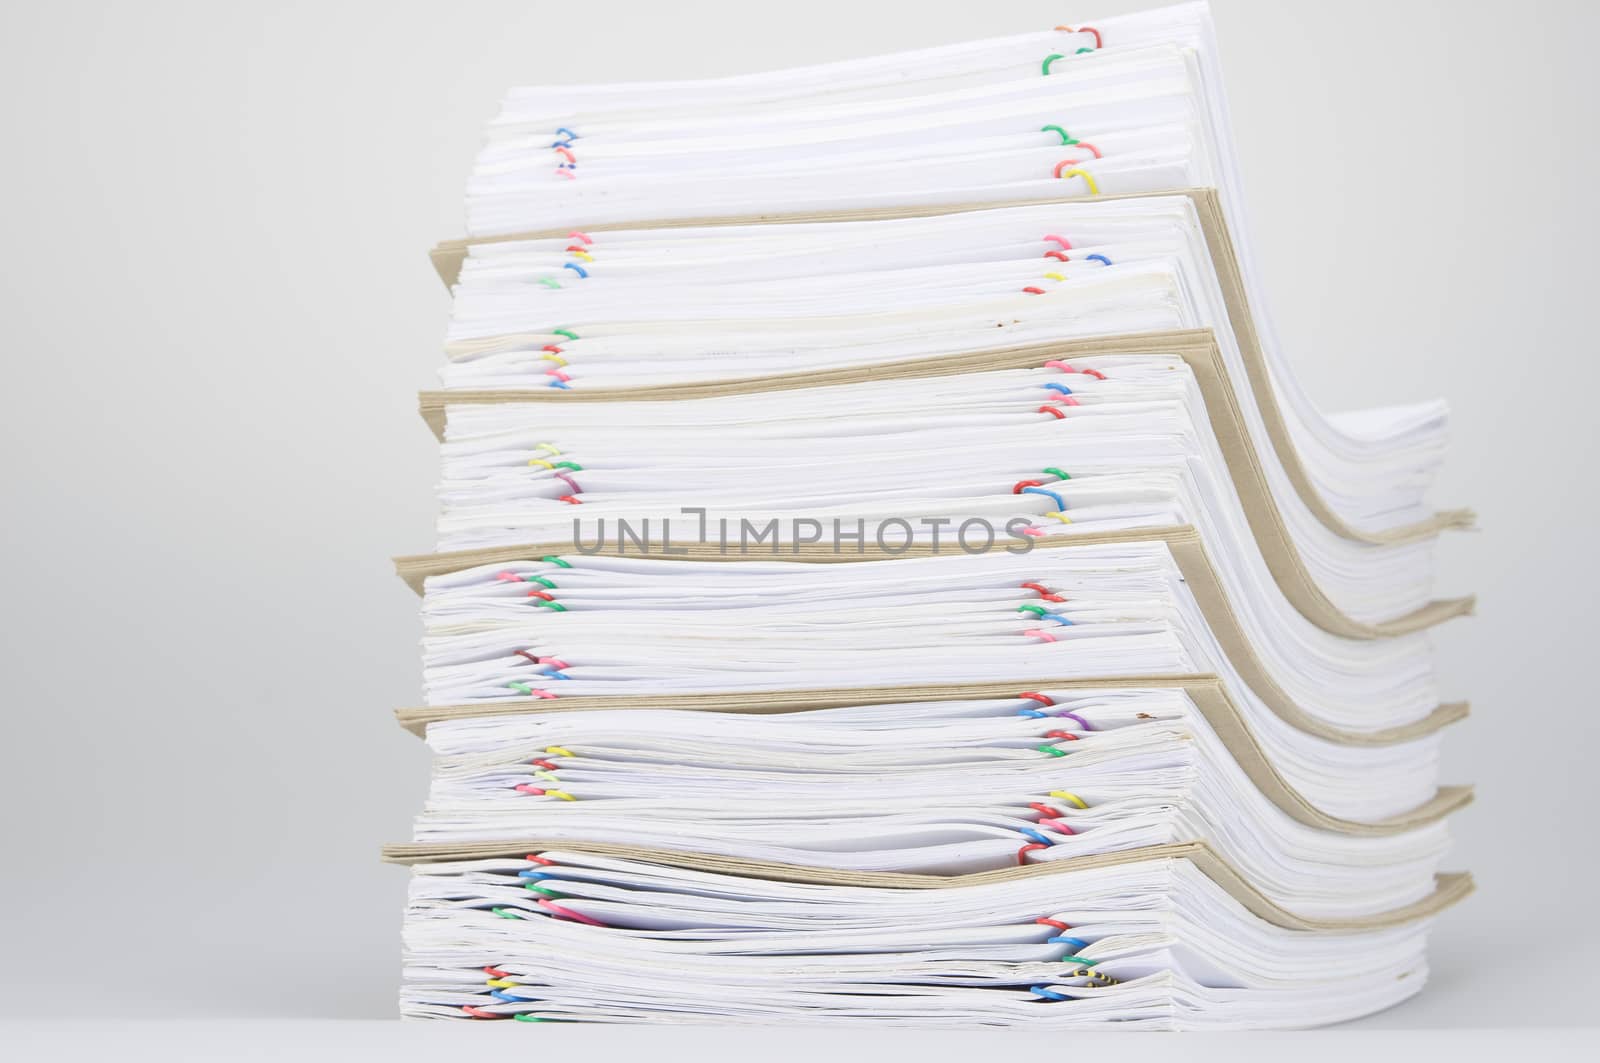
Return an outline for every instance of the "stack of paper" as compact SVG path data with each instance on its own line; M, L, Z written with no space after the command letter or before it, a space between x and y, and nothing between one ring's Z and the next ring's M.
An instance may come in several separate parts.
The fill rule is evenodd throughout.
M414 866L402 1003L405 1016L536 1021L854 1021L912 1025L1279 1027L1340 1021L1390 1006L1422 988L1429 918L1471 890L1467 875L1442 873L1449 815L1472 795L1438 783L1440 731L1467 713L1436 684L1427 630L1473 605L1432 597L1434 540L1472 516L1431 510L1424 497L1444 452L1446 411L1438 401L1324 417L1299 389L1260 309L1207 9L1197 3L1069 29L743 78L513 90L493 123L468 191L469 236L433 254L455 297L441 388L422 395L422 412L444 447L437 552L397 559L400 573L422 596L425 705L398 714L437 754L433 785L412 839L386 855Z

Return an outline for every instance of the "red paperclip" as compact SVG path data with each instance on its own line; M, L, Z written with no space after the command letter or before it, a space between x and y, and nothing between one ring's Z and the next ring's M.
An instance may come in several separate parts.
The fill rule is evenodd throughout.
M1097 50L1103 48L1102 38L1100 33L1097 29L1088 26L1080 27L1075 29L1069 26L1059 25L1054 27L1055 30L1070 33L1086 33L1090 34L1095 38Z
M1027 864L1026 854L1032 851L1049 848L1051 847L1040 843L1030 843L1019 848L1017 856L1018 866Z

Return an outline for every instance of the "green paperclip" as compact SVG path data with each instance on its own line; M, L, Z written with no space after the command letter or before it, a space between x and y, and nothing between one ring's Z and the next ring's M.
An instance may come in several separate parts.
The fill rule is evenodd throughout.
M579 337L576 333L570 330L561 328L551 330L552 334L563 336L573 341L577 341Z
M579 463L568 461L562 461L553 463L555 467L562 468L566 468L572 471L583 471L583 467ZM543 560L550 561L561 565L564 567L571 567L569 564L557 558L544 558Z
M555 564L561 567L570 569L572 567L570 563L556 556L546 556L541 558L541 562ZM559 466L565 466L577 471L581 471L581 467L574 463L568 462L555 463Z
M1065 57L1057 52L1049 55L1043 60L1041 69L1042 75L1049 75L1052 63Z
M1053 467L1049 467L1041 470L1042 472L1051 474L1057 477L1058 480L1070 480L1071 476L1057 468Z
M564 899L564 895L558 893L541 886L527 882L523 887L528 890L541 893L553 900L559 900Z
M537 583L549 590L553 590L558 589L557 585L547 578L540 576L525 576L524 581Z
M1017 612L1029 612L1041 618L1046 615L1048 611L1041 606L1033 604L1026 604L1018 608Z
M546 601L541 599L534 602L535 606L550 608L559 611L567 611L565 606L558 602Z
M510 909L499 907L495 907L490 910L498 916L502 918L513 919L523 919L523 916Z
M1070 136L1065 129L1057 125L1051 124L1041 128L1041 132L1055 131L1061 138L1062 146L1071 146L1079 143L1078 139Z
M1060 749L1056 747L1047 745L1045 746L1036 747L1038 751L1044 752L1054 756L1061 757L1067 755L1066 751Z
M552 278L540 278L538 282L539 283L551 288L560 288L561 286L559 282Z

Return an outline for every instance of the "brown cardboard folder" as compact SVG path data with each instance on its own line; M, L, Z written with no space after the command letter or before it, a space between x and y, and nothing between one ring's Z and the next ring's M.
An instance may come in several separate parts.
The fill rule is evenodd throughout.
M1101 199L1153 198L1185 195L1195 207L1226 305L1230 325L1240 347L1252 395L1262 417L1274 451L1300 498L1321 523L1346 539L1375 544L1406 542L1433 535L1443 529L1471 525L1470 511L1445 511L1416 524L1371 533L1349 527L1320 496L1299 458L1277 400L1243 284L1242 273L1218 195L1214 189L1189 189L1128 196L1106 196ZM936 215L1036 204L1048 199L1010 202L955 204L937 208L867 209L826 213L781 213L636 222L591 227L593 231L605 231L767 223L866 220ZM472 245L565 236L565 231L547 230L449 241L437 245L429 255L443 282L453 287ZM582 392L563 392L574 397Z
M853 688L755 693L573 698L564 700L520 700L400 709L395 715L402 725L420 736L430 722L487 716L571 713L621 709L695 711L750 714L782 714L858 705L888 705L937 700L969 700L1014 697L1019 689L1090 690L1111 687L1137 689L1182 687L1256 788L1295 820L1313 828L1354 835L1384 835L1404 832L1435 821L1471 803L1471 786L1441 787L1430 801L1403 814L1378 822L1356 822L1328 815L1312 805L1281 776L1257 742L1248 725L1216 676L1145 677L1081 680L1033 679L1018 683L941 684L912 687ZM1466 715L1465 705L1449 706L1404 732L1407 739L1422 737Z
M912 890L980 885L1004 880L1155 861L1187 860L1259 919L1287 929L1309 931L1355 931L1380 929L1434 916L1469 895L1475 889L1470 874L1462 872L1439 874L1434 893L1413 904L1371 917L1356 919L1311 919L1288 912L1260 893L1202 842L1177 843L954 876L942 876L888 872L858 872L607 843L529 840L452 844L397 844L383 847L383 860L393 863L414 864L520 856L545 850L589 853L701 871L788 882Z
M1258 548L1279 587L1301 613L1327 631L1350 638L1373 638L1412 632L1473 611L1473 597L1435 601L1410 614L1382 623L1362 623L1343 614L1324 594L1307 571L1268 486L1266 476L1245 427L1213 334L1205 330L1185 331L1076 340L845 369L733 381L623 389L562 390L556 389L426 392L419 397L422 415L442 440L448 406L539 402L662 401L845 384L869 380L955 375L992 370L1039 367L1049 360L1121 354L1156 354L1181 356L1194 372L1205 399L1209 419ZM1428 524L1411 526L1418 536L1437 534L1441 529L1469 524L1472 516L1467 510L1436 514Z
M1241 678L1271 711L1299 730L1335 741L1400 741L1412 736L1409 728L1363 736L1335 728L1303 711L1268 674L1246 636L1196 532L1190 527L1074 536L1052 536L1036 540L1036 549L1063 549L1092 543L1165 541L1171 551L1212 632ZM484 565L530 560L571 551L563 544L534 544L395 558L398 574L419 593L426 577ZM886 557L873 549L862 553L837 553L822 543L784 549L781 559L821 563L852 563ZM737 563L741 555L722 554L714 543L704 544L685 543L682 556L676 554L663 560L718 560ZM1441 706L1426 720L1438 717L1459 718L1465 707ZM928 556L931 552L927 544L917 544L899 557ZM614 543L598 553L609 556L620 556Z

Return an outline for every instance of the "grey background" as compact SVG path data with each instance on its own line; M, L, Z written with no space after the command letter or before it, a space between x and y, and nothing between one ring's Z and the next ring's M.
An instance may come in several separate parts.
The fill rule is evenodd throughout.
M392 575L386 556L430 546L436 447L414 411L414 391L432 383L448 302L423 252L461 229L461 192L481 126L511 83L726 74L1016 32L1142 7L1125 2L703 4L454 2L8 4L0 16L3 348L5 729L0 740L0 1015L386 1017L393 1014L403 873L376 862L378 844L403 838L425 788L425 749L388 717L418 697L415 600ZM1589 1024L1596 938L1593 897L1595 491L1596 5L1582 4L1218 2L1215 6L1257 243L1276 321L1312 394L1329 410L1445 394L1454 404L1457 443L1436 499L1478 508L1484 531L1446 542L1442 591L1477 590L1482 613L1439 634L1441 670L1452 693L1472 697L1477 714L1449 740L1449 776L1479 783L1479 804L1458 818L1455 864L1477 871L1481 892L1437 929L1435 983L1423 997L1367 1026Z

